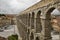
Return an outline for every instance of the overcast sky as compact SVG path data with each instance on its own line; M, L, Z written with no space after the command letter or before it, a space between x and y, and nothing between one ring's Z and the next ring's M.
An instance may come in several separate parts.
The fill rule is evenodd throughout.
M40 1L41 0L0 0L0 14L4 13L5 14L17 14L27 8L36 3ZM60 12L56 9L53 13L58 14L56 13L60 14Z
M13 14L17 14L27 8L36 3L40 1L41 0L0 0L0 13L5 13L5 14L7 13L10 14L8 13Z

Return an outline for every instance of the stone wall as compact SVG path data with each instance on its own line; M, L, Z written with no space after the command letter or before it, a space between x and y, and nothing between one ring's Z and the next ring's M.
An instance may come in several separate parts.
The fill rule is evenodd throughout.
M16 18L17 20L17 26L20 34L22 38L22 40L52 40L51 33L51 26L52 28L51 19L51 12L53 12L53 10L58 9L60 8L60 0L43 0L41 1L36 4L21 12L20 13Z

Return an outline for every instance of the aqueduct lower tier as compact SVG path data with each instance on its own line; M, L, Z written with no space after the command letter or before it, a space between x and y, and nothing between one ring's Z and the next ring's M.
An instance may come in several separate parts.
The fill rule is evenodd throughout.
M23 11L16 17L17 21L17 25L20 35L22 39L23 40L52 40L51 33L51 28L52 28L51 24L50 20L51 22L51 13L54 9L58 9L59 11L60 5L60 0L43 0L34 5Z

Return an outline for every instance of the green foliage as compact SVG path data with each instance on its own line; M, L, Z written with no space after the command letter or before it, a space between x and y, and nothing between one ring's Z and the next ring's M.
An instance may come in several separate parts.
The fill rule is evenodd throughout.
M12 35L8 37L8 40L18 40L18 35Z

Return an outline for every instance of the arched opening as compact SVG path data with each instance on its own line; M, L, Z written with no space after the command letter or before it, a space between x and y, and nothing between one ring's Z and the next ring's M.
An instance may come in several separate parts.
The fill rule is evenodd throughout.
M34 29L34 17L35 13L33 12L32 11L31 22L31 29Z
M45 29L45 33L47 37L49 35L49 36L52 36L52 38L53 40L56 40L55 36L56 37L56 34L53 32L59 29L59 27L58 26L56 26L58 23L55 23L54 24L50 21L55 20L54 22L58 20L55 20L55 18L52 19L52 17L57 15L52 15L53 13L54 12L54 14L57 13L58 14L55 10L58 10L55 8L53 7L48 10L46 14L46 20L45 21L46 24L45 25L47 29ZM57 40L58 40L59 36L57 36L58 37ZM49 30L47 31L47 30ZM58 35L60 35L58 34ZM55 11L55 12L54 11ZM52 29L53 29L53 30ZM49 33L49 34L48 34Z
M51 27L52 29L51 20L51 14L55 8L53 7L51 8L47 11L45 17L46 15L46 19L44 21L45 24L43 25L46 27L43 27L43 30L45 30L44 34L45 32L45 37L49 38L48 37L51 39L49 40L53 39L51 37Z
M36 40L39 40L38 36L37 38L36 36Z
M50 29L53 29L51 23L51 15L52 17L51 13L56 9L53 7L51 8L47 11L46 18L48 21L47 21Z
M30 38L32 40L34 39L34 34L32 32Z
M36 32L39 33L40 33L42 29L41 22L40 16L41 12L42 11L38 11L36 19Z
M51 14L55 8L53 7L51 8L47 11L46 17L48 20L51 19Z

